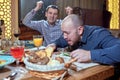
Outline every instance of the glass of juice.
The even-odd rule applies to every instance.
[[[39,50],[39,47],[42,46],[43,42],[43,36],[41,35],[33,35],[33,41],[34,45],[38,48],[36,49]]]
[[[10,49],[10,53],[16,60],[16,65],[18,66],[20,61],[21,61],[24,55],[24,46],[23,42],[19,41],[19,44],[13,43],[16,45],[13,45]]]

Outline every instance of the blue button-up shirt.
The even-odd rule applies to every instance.
[[[62,20],[57,20],[55,23],[55,25],[51,25],[47,22],[49,21],[44,20],[34,21],[32,19],[36,13],[34,10],[31,10],[25,17],[23,21],[23,25],[24,24],[29,27],[40,32],[44,37],[44,41],[43,45],[46,46],[51,43],[58,39],[62,34],[61,27],[60,29],[61,23]]]
[[[91,56],[92,61],[101,63],[106,64],[113,64],[120,63],[120,39],[116,38],[112,35],[111,34],[107,29],[96,26],[90,26],[86,25],[85,27],[84,25],[84,31],[82,37],[82,38],[76,49],[78,48],[81,49],[90,50]],[[67,43],[66,42],[63,38],[62,36],[60,39],[55,42],[56,45],[61,47],[65,47]]]

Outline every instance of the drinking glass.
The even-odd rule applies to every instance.
[[[34,44],[37,48],[38,51],[39,49],[39,47],[42,46],[43,40],[43,36],[41,35],[33,35],[33,40]]]
[[[24,55],[24,42],[22,41],[17,42],[13,43],[13,45],[10,49],[10,52],[12,56],[16,59],[16,65],[18,66],[20,61],[21,61]]]
[[[15,35],[17,42],[19,39],[20,32],[21,34],[19,27],[18,30],[14,29],[14,37]]]

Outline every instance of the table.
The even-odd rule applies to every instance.
[[[64,78],[64,80],[103,80],[110,77],[114,75],[114,67],[112,66],[102,65],[99,65],[92,67],[82,70],[78,72],[73,72],[75,73]],[[6,68],[5,68],[1,70],[0,71],[0,80],[2,79],[10,74],[10,70]],[[24,78],[21,80],[41,80],[39,78],[29,75],[31,74],[26,74]]]
[[[99,65],[97,66],[96,66],[83,70],[80,71],[75,73],[71,76],[70,75],[67,79],[66,77],[66,80],[103,80],[110,77],[114,75],[114,67],[112,66]]]

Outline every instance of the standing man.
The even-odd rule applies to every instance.
[[[44,37],[44,41],[43,45],[46,46],[51,43],[58,39],[61,35],[62,37],[62,33],[60,28],[61,24],[61,21],[63,20],[58,20],[58,18],[59,10],[57,6],[53,5],[49,5],[46,9],[45,15],[46,19],[47,20],[32,21],[32,19],[38,10],[41,9],[41,8],[43,4],[42,0],[41,2],[40,0],[38,3],[37,1],[36,7],[27,14],[23,20],[23,24],[31,28],[40,32]]]

